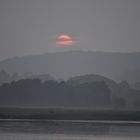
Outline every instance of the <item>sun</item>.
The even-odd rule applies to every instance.
[[[74,42],[71,36],[64,34],[60,35],[57,37],[57,39],[56,44],[62,46],[70,46],[74,44]]]
[[[56,38],[61,39],[67,39],[71,40],[71,37],[67,35],[61,35]]]

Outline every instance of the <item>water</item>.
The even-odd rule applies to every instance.
[[[0,140],[140,140],[140,122],[122,122],[96,121],[55,121],[57,120],[51,121],[46,121],[18,120],[0,120]]]

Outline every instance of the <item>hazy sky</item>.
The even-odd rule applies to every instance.
[[[95,51],[140,51],[140,0],[0,0],[0,59],[16,56],[35,54],[68,49],[92,50]],[[73,36],[74,40],[77,41],[77,45],[66,47],[56,47],[55,42],[56,41],[55,37],[61,34],[67,34]]]

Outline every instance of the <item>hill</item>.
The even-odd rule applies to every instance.
[[[11,74],[15,73],[16,72],[20,74],[24,74],[25,73],[30,72],[34,74],[49,74],[55,77],[56,78],[66,78],[75,76],[80,75],[93,74],[97,74],[105,76],[117,81],[126,80],[130,82],[135,82],[140,81],[140,53],[123,53],[101,52],[96,52],[74,51],[68,51],[66,52],[49,53],[38,55],[18,57],[17,57],[5,60],[0,62],[0,70],[4,70]]]

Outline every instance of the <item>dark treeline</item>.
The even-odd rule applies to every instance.
[[[25,107],[38,107],[49,108],[53,107],[56,108],[63,107],[68,108],[101,109],[131,109],[136,110],[140,109],[140,90],[136,89],[134,89],[125,81],[124,81],[120,83],[116,83],[113,81],[104,77],[102,77],[98,75],[84,75],[86,76],[81,76],[72,78],[66,81],[62,81],[60,82],[52,80],[48,80],[44,82],[41,81],[43,80],[35,79],[24,79],[16,81],[12,81],[11,83],[6,83],[0,86],[0,107],[6,106]]]
[[[128,83],[124,81],[118,84],[111,80],[100,76],[91,75],[87,75],[85,76],[81,76],[74,78],[72,78],[67,81],[62,81],[60,82],[52,80],[47,81],[43,82],[41,80],[37,79],[24,79],[16,81],[12,81],[11,83],[6,83],[0,86],[0,106],[10,106],[33,107],[44,107],[46,108],[55,107],[82,108],[95,109],[102,109],[106,108],[117,109],[140,109],[140,90],[131,88]]]
[[[125,120],[125,119],[130,120],[139,120],[140,113],[139,108],[140,110],[140,90],[137,90],[130,87],[128,83],[124,81],[118,84],[111,80],[100,76],[90,75],[82,76],[72,78],[66,81],[60,81],[60,82],[52,80],[43,82],[38,79],[24,79],[16,81],[12,81],[11,83],[6,83],[0,86],[0,118],[11,118],[32,119],[90,119]]]
[[[12,81],[9,85],[8,83],[4,84],[0,87],[0,105],[3,106],[20,106],[25,107],[23,106],[30,107],[60,107],[79,108],[106,108],[110,107],[111,103],[110,95],[110,91],[105,82],[97,82],[85,83],[77,85],[72,85],[67,82],[62,81],[62,82],[51,81],[41,82],[41,80],[37,79],[28,79],[24,80],[20,80],[16,82]]]

